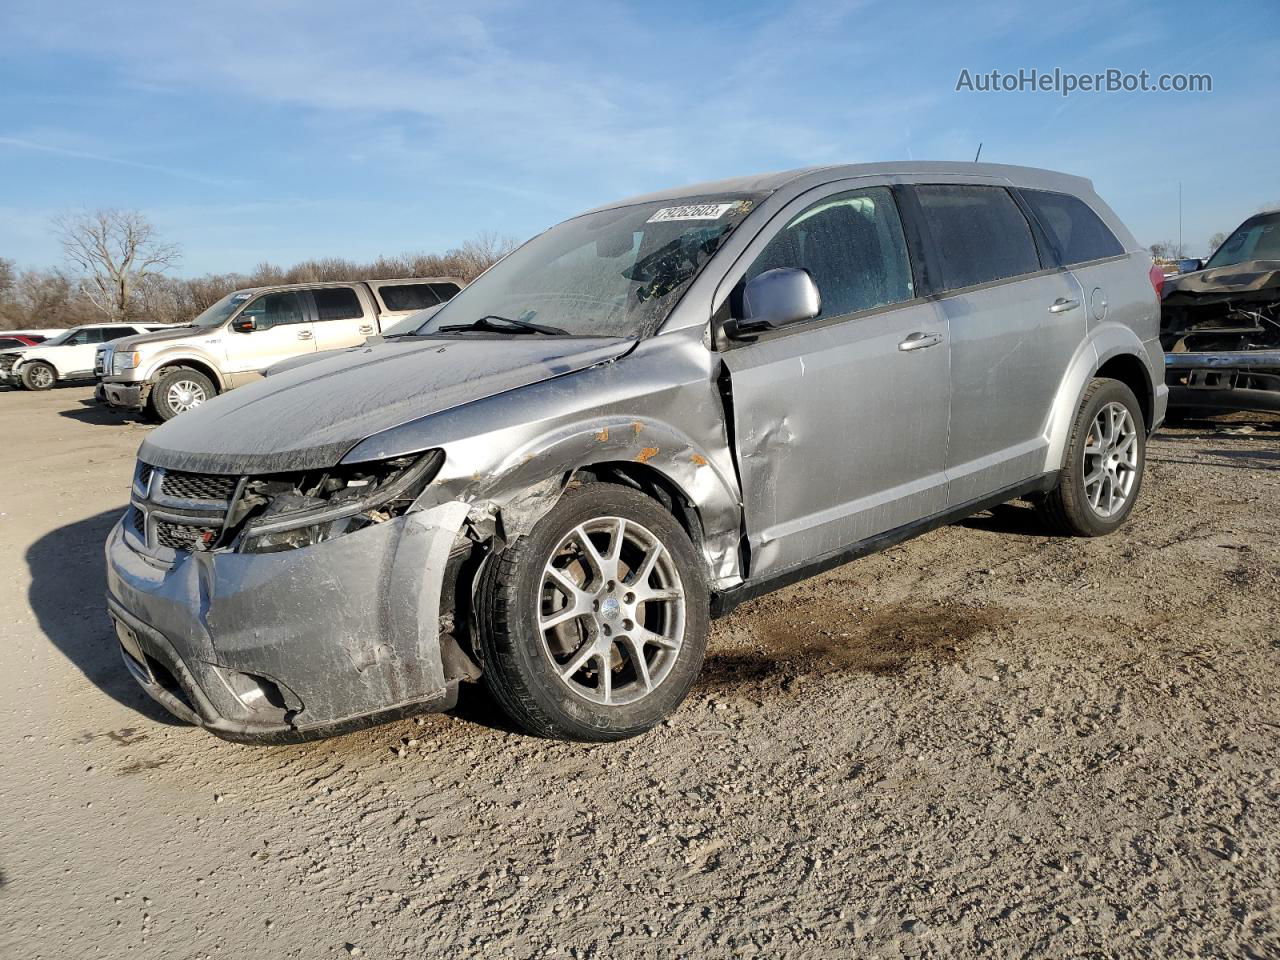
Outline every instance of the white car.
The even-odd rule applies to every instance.
[[[0,383],[32,390],[47,390],[60,381],[93,379],[95,352],[98,346],[124,337],[164,329],[164,324],[110,323],[84,325],[68,329],[38,345],[0,352]]]

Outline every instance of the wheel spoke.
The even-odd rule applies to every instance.
[[[680,646],[680,641],[638,626],[632,633],[633,638],[641,643],[648,644],[667,650],[677,650]]]
[[[586,641],[571,657],[567,665],[559,670],[562,679],[567,680],[571,678],[579,672],[591,658],[597,655],[596,642],[593,638]]]
[[[665,552],[661,544],[655,541],[647,550],[644,557],[639,566],[631,571],[627,578],[626,585],[634,589],[637,594],[643,596],[647,590],[649,579]]]
[[[629,636],[625,638],[629,656],[638,678],[646,692],[652,689],[652,683],[647,662],[644,655],[644,644],[635,637]]]
[[[607,652],[598,656],[601,666],[599,674],[599,689],[602,693],[602,702],[608,706],[612,701],[612,687],[613,673],[610,662],[611,658]]]
[[[593,582],[598,586],[600,582],[610,579],[609,573],[606,569],[606,558],[599,551],[591,540],[583,525],[574,529],[574,536],[580,546],[588,564],[594,573]]]

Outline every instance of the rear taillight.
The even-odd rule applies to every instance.
[[[1165,276],[1162,268],[1157,264],[1153,263],[1149,272],[1149,278],[1158,300],[1162,297],[1162,292],[1165,280]]]

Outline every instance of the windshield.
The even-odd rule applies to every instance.
[[[202,312],[191,321],[191,326],[202,327],[215,327],[224,322],[252,296],[252,291],[238,291],[227,295]]]
[[[64,343],[80,330],[77,328],[71,328],[60,333],[40,343],[39,346],[43,347],[50,346],[57,346]]]
[[[1250,260],[1280,260],[1280,212],[1256,216],[1245,221],[1223,244],[1207,263],[1206,268],[1229,266]]]
[[[761,195],[734,194],[651,202],[583,215],[553,227],[510,254],[457,295],[417,330],[419,335],[467,335],[475,333],[629,337],[638,339],[657,332],[689,283],[752,208]]]

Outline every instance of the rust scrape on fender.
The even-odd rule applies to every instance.
[[[642,463],[646,463],[659,454],[659,448],[655,447],[644,447],[634,458],[635,462]]]

